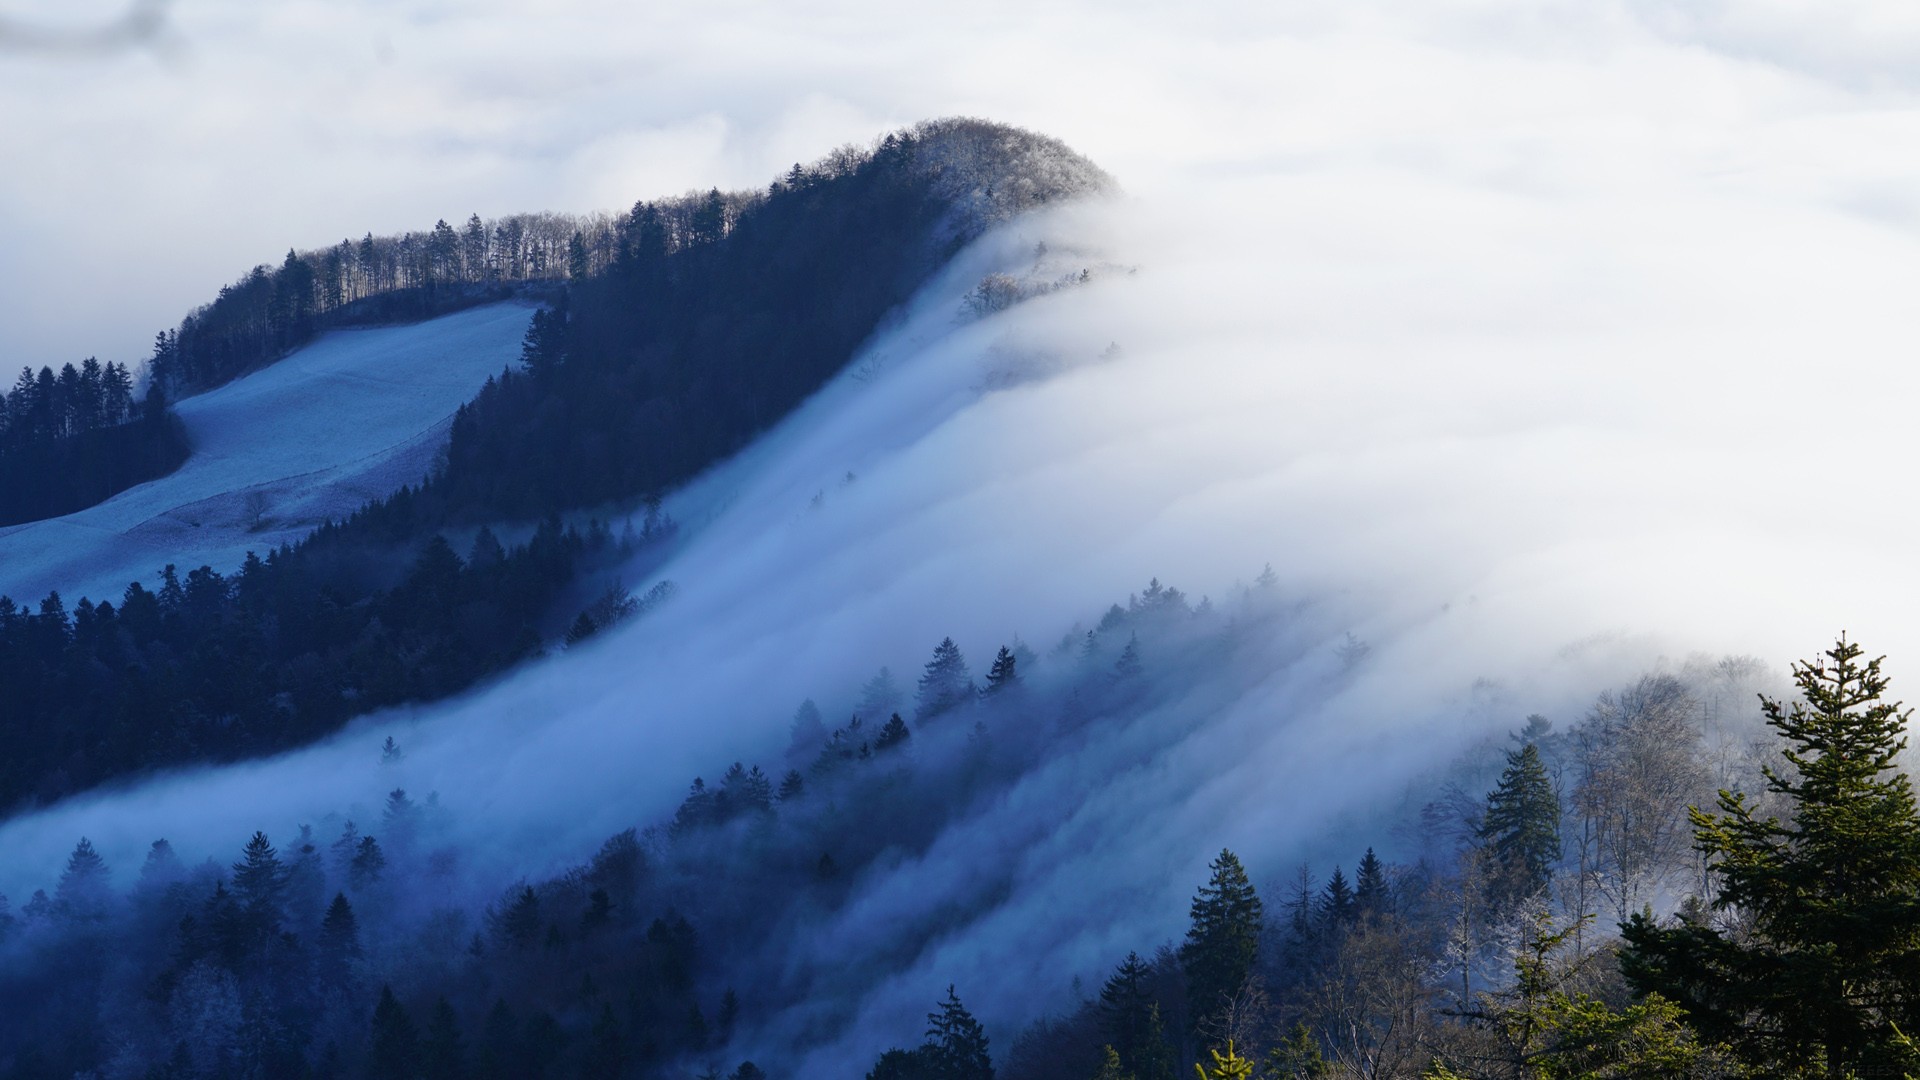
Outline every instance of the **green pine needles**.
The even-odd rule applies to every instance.
[[[1727,1040],[1743,1058],[1766,1075],[1839,1079],[1848,1076],[1899,1076],[1920,1072],[1920,1057],[1901,1032],[1920,1030],[1920,821],[1910,780],[1898,767],[1909,711],[1883,699],[1888,683],[1878,658],[1862,663],[1863,649],[1843,637],[1818,660],[1794,665],[1793,674],[1802,700],[1790,707],[1762,698],[1765,721],[1787,741],[1783,767],[1765,769],[1766,789],[1787,816],[1763,815],[1745,793],[1721,791],[1716,814],[1691,810],[1696,844],[1720,882],[1711,924],[1701,917],[1664,926],[1641,914],[1624,926],[1623,969],[1637,991],[1656,991],[1680,1003],[1706,1038]]]
[[[1190,926],[1180,955],[1188,980],[1191,1017],[1196,1031],[1230,1004],[1253,972],[1262,922],[1262,905],[1238,857],[1225,848],[1210,864],[1211,878],[1196,894],[1190,907]]]
[[[1492,882],[1496,900],[1508,905],[1534,898],[1546,890],[1562,851],[1560,834],[1561,806],[1536,744],[1529,742],[1520,752],[1508,754],[1508,764],[1496,788],[1489,795],[1486,814],[1480,833],[1492,856]]]

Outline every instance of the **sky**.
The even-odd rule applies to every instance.
[[[644,196],[763,183],[790,163],[925,117],[965,112],[1061,137],[1117,177],[1122,196],[1025,222],[987,239],[915,303],[912,318],[749,455],[669,501],[691,539],[668,566],[677,598],[622,632],[462,700],[400,717],[414,787],[445,790],[523,873],[579,856],[609,831],[668,812],[689,776],[770,753],[800,697],[845,698],[880,662],[909,673],[946,633],[979,661],[1015,634],[1042,645],[1155,576],[1196,594],[1227,595],[1266,565],[1317,612],[1304,659],[1253,675],[1207,713],[1217,739],[1169,748],[1152,784],[1154,830],[1129,830],[1089,781],[1111,763],[1096,752],[1065,761],[1026,797],[1077,806],[1082,876],[1159,899],[1121,919],[1146,944],[1173,934],[1208,854],[1232,843],[1266,881],[1338,818],[1392,802],[1398,783],[1534,710],[1567,722],[1601,689],[1696,654],[1753,653],[1776,673],[1846,629],[1878,651],[1918,658],[1914,404],[1920,265],[1920,14],[1904,4],[1541,3],[973,4],[947,15],[883,5],[704,5],[683,15],[582,0],[529,14],[505,5],[180,3],[156,44],[103,56],[0,55],[0,140],[34,148],[0,175],[0,352],[121,358],[227,279],[294,246],[511,211],[612,209]],[[372,728],[281,761],[113,794],[0,826],[0,846],[48,866],[84,831],[123,864],[160,828],[211,846],[277,815],[277,829],[379,791]],[[870,1031],[898,1030],[958,971],[985,995],[1032,975],[1004,959],[1084,964],[1119,943],[1082,937],[1040,841],[1020,890],[872,995]],[[988,269],[1047,276],[1090,267],[1092,283],[969,324],[959,298]],[[993,817],[968,823],[893,886],[941,882],[1006,833]],[[1331,692],[1319,677],[1347,631],[1375,645],[1363,675]],[[1326,762],[1366,758],[1379,780],[1363,790],[1325,784]],[[865,1042],[824,1050],[820,1064],[859,1061]]]
[[[183,0],[162,4],[156,36],[104,51],[26,49],[25,28],[39,41],[107,24],[126,10],[118,0],[0,1],[0,141],[14,149],[0,184],[0,362],[141,358],[158,331],[256,264],[352,235],[431,227],[436,219],[528,211],[613,209],[694,188],[759,186],[790,163],[928,116],[974,113],[1063,137],[1141,193],[1195,193],[1233,175],[1253,186],[1361,159],[1546,193],[1572,185],[1654,188],[1680,177],[1825,199],[1903,230],[1916,224],[1911,127],[1918,18],[1902,4],[1441,2],[1321,4],[972,3],[935,10],[869,3],[646,5],[590,0],[545,3]]]

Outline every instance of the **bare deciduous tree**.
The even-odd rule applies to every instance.
[[[1685,813],[1688,805],[1702,801],[1709,781],[1699,753],[1698,702],[1675,677],[1658,675],[1644,677],[1622,692],[1602,694],[1588,717],[1573,731],[1573,827],[1570,831],[1577,864],[1580,915],[1589,899],[1606,901],[1622,922],[1690,866],[1692,833]]]

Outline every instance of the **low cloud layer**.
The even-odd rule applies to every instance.
[[[1913,36],[1890,9],[1817,22],[1779,5],[1760,15],[1615,5],[1518,10],[1461,4],[1185,17],[1154,10],[1067,21],[904,28],[851,8],[806,30],[775,16],[681,63],[626,63],[616,43],[581,46],[610,83],[531,63],[492,83],[461,62],[510,52],[500,24],[414,16],[393,27],[468,81],[421,75],[419,120],[486,144],[563,148],[477,169],[474,189],[522,197],[515,175],[630,175],[641,190],[761,180],[779,161],[923,112],[979,111],[1049,129],[1112,170],[1131,195],[1018,223],[980,243],[841,379],[761,445],[674,500],[688,541],[665,567],[677,597],[629,628],[449,705],[398,718],[410,790],[437,790],[472,832],[475,880],[535,873],[580,857],[601,835],[666,814],[689,778],[738,759],[770,761],[801,697],[841,703],[880,663],[908,672],[948,633],[978,662],[1018,634],[1041,648],[1151,577],[1224,599],[1267,564],[1309,613],[1263,666],[1165,707],[1195,738],[1169,746],[1156,727],[1068,754],[871,891],[822,941],[857,932],[996,858],[1019,864],[1006,899],[933,943],[865,998],[861,1028],[811,1061],[839,1072],[904,1038],[947,981],[974,987],[990,1024],[1065,994],[1068,979],[1173,936],[1208,855],[1231,844],[1268,880],[1320,846],[1382,820],[1410,777],[1533,710],[1569,720],[1598,689],[1698,651],[1755,654],[1778,666],[1846,629],[1891,660],[1897,691],[1920,665],[1910,547],[1920,508],[1903,481],[1912,435],[1915,248]],[[258,826],[279,830],[391,787],[365,730],[282,760],[96,798],[0,827],[4,890],[46,881],[76,835],[88,834],[124,867],[155,834],[200,857]],[[1085,267],[1089,281],[972,322],[963,297],[990,270],[1052,281]],[[569,138],[567,125],[660,86],[713,103],[710,112],[649,98],[617,136]],[[413,180],[402,158],[390,212],[415,215],[409,183],[443,198],[463,174]],[[598,14],[583,3],[525,47],[559,49]],[[1332,649],[1349,630],[1374,646],[1363,666],[1337,679]],[[428,88],[526,86],[489,111]],[[743,9],[658,37],[709,46]],[[877,45],[852,57],[834,33],[872,26]],[[1029,836],[1021,807],[1046,807],[1060,827]],[[1336,772],[1365,759],[1365,781]]]

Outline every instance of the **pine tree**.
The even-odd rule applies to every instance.
[[[1176,1080],[1176,1068],[1174,1047],[1168,1039],[1165,1024],[1162,1018],[1159,1004],[1156,1002],[1149,1007],[1145,1039],[1137,1054],[1133,1069],[1135,1080]]]
[[[344,823],[340,837],[334,841],[330,848],[331,870],[337,879],[345,880],[350,878],[355,857],[358,853],[360,838],[356,823],[350,819]]]
[[[318,937],[318,965],[322,984],[343,990],[351,983],[353,964],[361,954],[356,917],[344,893],[336,893],[322,921]]]
[[[1190,926],[1180,955],[1188,980],[1191,1022],[1195,1030],[1219,1013],[1240,990],[1254,969],[1262,920],[1262,905],[1238,858],[1225,848],[1210,865],[1211,879],[1197,891],[1190,908]]]
[[[874,749],[883,750],[902,745],[909,741],[911,734],[907,726],[898,713],[894,713],[881,729],[874,740]]]
[[[583,281],[589,276],[590,268],[588,251],[584,239],[580,233],[576,232],[568,240],[568,277],[575,282]]]
[[[1139,1059],[1149,1037],[1150,1018],[1157,1006],[1147,986],[1153,970],[1137,953],[1132,951],[1101,988],[1098,1006],[1101,1029],[1122,1066],[1130,1073],[1137,1072]]]
[[[285,883],[285,869],[264,832],[256,831],[244,849],[242,859],[233,865],[232,886],[237,899],[247,914],[264,932],[276,931],[281,916],[280,907]]]
[[[1707,1039],[1727,1039],[1760,1073],[1830,1078],[1920,1073],[1909,1035],[1920,1031],[1920,821],[1910,780],[1898,764],[1910,711],[1883,699],[1888,683],[1878,658],[1861,664],[1862,648],[1842,636],[1821,660],[1794,664],[1793,675],[1802,700],[1789,707],[1763,697],[1765,721],[1789,744],[1782,754],[1787,767],[1764,769],[1766,788],[1791,810],[1786,820],[1761,816],[1744,793],[1721,791],[1717,813],[1690,810],[1697,845],[1721,886],[1711,905],[1747,924],[1734,933],[1694,918],[1663,927],[1643,913],[1624,926],[1623,969],[1634,989],[1672,998]]]
[[[539,899],[532,886],[523,886],[504,907],[490,915],[490,925],[497,946],[503,949],[529,949],[537,940],[542,927]]]
[[[583,1075],[590,1080],[618,1080],[627,1059],[625,1038],[610,1005],[603,1004],[591,1030]]]
[[[359,838],[349,869],[349,885],[358,893],[376,886],[380,881],[386,865],[386,858],[375,837],[368,835]]]
[[[877,1060],[874,1066],[866,1075],[866,1080],[940,1080],[940,1075],[926,1048],[917,1048],[911,1051],[895,1047],[885,1051]]]
[[[962,654],[949,636],[936,647],[918,683],[917,719],[922,723],[963,703],[974,696],[974,687]]]
[[[1269,1052],[1262,1071],[1263,1080],[1321,1080],[1329,1074],[1330,1067],[1323,1055],[1319,1044],[1305,1024],[1296,1022],[1286,1038]]]
[[[1324,933],[1339,934],[1354,921],[1357,914],[1357,903],[1354,891],[1348,884],[1341,869],[1336,865],[1321,895],[1318,907],[1318,915]]]
[[[1018,671],[1018,660],[1012,650],[1004,646],[999,650],[989,671],[985,693],[993,695],[1015,688],[1021,683]]]
[[[420,1074],[423,1080],[456,1080],[465,1075],[465,1048],[459,1033],[457,1017],[451,1004],[443,995],[437,1001],[429,1021],[425,1036],[420,1045]]]
[[[879,672],[863,685],[859,704],[855,711],[856,716],[874,718],[888,715],[899,710],[904,703],[904,696],[888,667],[882,667]]]
[[[511,1080],[526,1074],[521,1066],[522,1050],[518,1023],[511,1009],[503,998],[497,998],[483,1022],[477,1059],[477,1075],[485,1080]]]
[[[1118,1053],[1112,1045],[1105,1045],[1103,1052],[1103,1061],[1101,1067],[1091,1080],[1135,1080],[1134,1074],[1124,1069]]]
[[[1368,847],[1356,868],[1354,898],[1357,915],[1362,919],[1392,914],[1392,898],[1384,867],[1372,848]]]
[[[790,723],[789,755],[791,760],[804,761],[816,755],[827,738],[827,731],[821,711],[810,698],[802,702]]]
[[[778,791],[778,797],[781,802],[787,802],[800,797],[804,790],[804,780],[801,774],[796,770],[789,770],[784,777]]]
[[[373,1014],[366,1073],[370,1080],[414,1080],[418,1064],[419,1050],[417,1029],[405,1009],[396,999],[390,986],[384,986]]]
[[[383,826],[390,841],[401,855],[405,855],[414,837],[418,824],[419,813],[417,805],[408,797],[404,789],[396,788],[388,795],[383,811]]]
[[[1233,1042],[1229,1039],[1224,1056],[1218,1049],[1208,1050],[1214,1062],[1210,1069],[1196,1065],[1196,1070],[1201,1080],[1251,1080],[1253,1073],[1253,1063],[1249,1060],[1238,1057]]]
[[[1128,641],[1114,665],[1114,675],[1117,680],[1123,682],[1131,681],[1141,675],[1144,669],[1139,657],[1137,633],[1130,634]]]
[[[1479,833],[1493,860],[1495,902],[1506,906],[1534,898],[1546,890],[1561,854],[1560,826],[1561,806],[1535,743],[1528,743],[1521,751],[1508,753],[1508,764],[1494,790],[1487,796],[1487,810]]]
[[[947,997],[937,1010],[927,1015],[929,1024],[924,1050],[935,1066],[938,1080],[993,1080],[994,1073],[989,1052],[989,1042],[984,1030],[958,998],[954,987],[950,985]]]
[[[58,882],[54,900],[54,908],[62,917],[79,922],[92,922],[104,918],[111,900],[109,867],[88,839],[83,837],[77,843]]]

